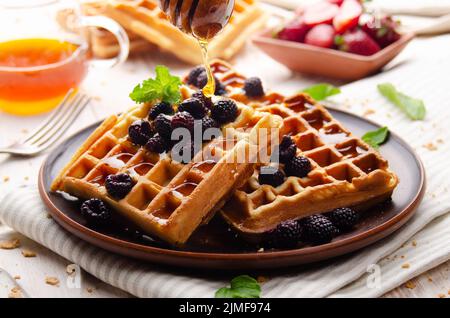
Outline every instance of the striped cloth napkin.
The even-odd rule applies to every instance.
[[[385,73],[345,86],[342,94],[333,100],[343,107],[359,114],[368,113],[372,119],[384,124],[401,136],[416,149],[423,160],[427,171],[428,189],[423,202],[410,222],[391,236],[361,251],[322,264],[285,270],[268,270],[264,275],[270,279],[262,285],[263,297],[378,297],[419,274],[450,259],[450,206],[450,168],[448,164],[450,111],[448,104],[450,97],[445,70],[450,70],[450,61],[443,55],[402,64]],[[36,188],[18,188],[8,191],[0,201],[0,221],[80,266],[99,279],[139,297],[213,297],[215,290],[228,284],[231,277],[226,277],[222,274],[206,274],[193,271],[170,269],[129,259],[97,248],[71,235],[47,217],[46,209],[40,199]],[[425,101],[428,111],[426,120],[414,122],[410,120],[400,111],[381,97],[376,90],[376,85],[382,82],[392,82],[402,91]],[[404,180],[400,187],[408,187]],[[448,41],[447,37],[440,40]]]

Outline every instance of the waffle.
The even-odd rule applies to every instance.
[[[120,47],[115,36],[111,33],[101,28],[90,27],[86,35],[89,39],[91,49],[94,56],[100,58],[111,58],[116,57],[119,53]],[[151,52],[157,50],[156,46],[130,31],[127,32],[130,43],[130,55],[137,54],[144,52]],[[79,30],[75,30],[71,25],[71,23],[74,18],[74,13],[72,9],[63,9],[57,13],[57,21],[63,28],[69,32],[80,32]],[[81,7],[83,15],[92,16],[103,15],[105,6],[104,2],[95,1],[83,2]]]
[[[120,48],[115,36],[106,30],[99,28],[92,28],[89,34],[91,46],[94,56],[101,58],[111,58],[116,56],[119,54]],[[157,47],[133,32],[127,31],[130,43],[130,55],[137,54],[144,52],[151,52],[157,50]],[[91,1],[82,3],[82,11],[84,15],[90,16],[103,15],[105,10],[105,3],[100,1]]]
[[[111,58],[116,56],[119,54],[120,48],[118,43],[115,37],[110,33],[104,30],[100,29],[93,29],[90,33],[91,48],[94,55],[99,58]],[[156,51],[157,47],[139,36],[127,31],[130,42],[130,54],[131,56],[142,53],[146,53]]]
[[[157,0],[108,0],[104,8],[104,14],[117,21],[126,29],[138,35],[159,47],[162,50],[173,54],[181,60],[191,64],[197,64],[201,63],[201,52],[198,42],[193,38],[183,33],[173,26],[162,11],[159,9]],[[222,33],[211,41],[209,48],[209,53],[212,58],[222,58],[227,60],[234,56],[245,43],[246,39],[253,34],[265,24],[267,17],[255,0],[236,0],[235,10],[229,23]]]
[[[162,155],[151,153],[131,143],[128,137],[128,127],[136,120],[146,118],[153,104],[136,105],[121,116],[112,116],[102,123],[80,148],[52,184],[52,191],[63,191],[81,198],[99,198],[133,222],[145,232],[175,245],[183,245],[199,225],[206,222],[225,202],[234,189],[243,185],[253,172],[256,159],[250,159],[251,155],[255,153],[256,144],[252,142],[260,128],[281,126],[282,121],[280,117],[260,112],[243,105],[239,106],[240,113],[235,121],[223,127],[224,136],[215,139],[208,144],[187,164],[176,162],[167,153]],[[133,178],[135,185],[129,194],[122,200],[116,200],[109,196],[104,185],[107,175],[126,173]],[[249,160],[237,161],[237,156],[244,153]],[[182,90],[182,95],[188,97],[191,93],[185,86]],[[216,186],[220,179],[220,187]]]
[[[247,105],[256,110],[280,116],[283,120],[280,136],[290,134],[297,147],[297,155],[307,157],[312,165],[312,171],[304,178],[288,177],[283,184],[275,188],[269,185],[259,185],[258,180],[259,171],[267,164],[259,164],[245,185],[237,190],[221,210],[221,215],[236,229],[249,238],[258,239],[264,233],[273,229],[283,221],[300,219],[310,215],[327,212],[340,207],[354,207],[358,210],[364,210],[373,205],[390,197],[398,182],[396,175],[389,170],[387,162],[379,153],[349,131],[340,123],[321,105],[305,94],[298,94],[289,98],[275,92],[269,92],[263,97],[256,99],[248,99],[243,90],[245,77],[235,71],[223,61],[214,61],[211,66],[216,77],[226,86],[228,96]],[[279,165],[283,169],[283,164]]]

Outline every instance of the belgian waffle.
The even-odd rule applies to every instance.
[[[352,207],[364,209],[378,202],[388,199],[399,182],[396,175],[389,170],[388,163],[379,153],[349,131],[340,123],[321,105],[305,94],[300,94],[290,97],[285,97],[281,94],[270,92],[258,99],[249,99],[243,90],[245,77],[232,69],[226,62],[214,61],[212,67],[214,74],[226,86],[227,96],[246,104],[259,111],[277,115],[284,119],[280,135],[291,135],[297,147],[297,155],[308,158],[312,166],[311,172],[305,178],[288,177],[283,184],[275,188],[269,185],[259,185],[258,176],[264,164],[255,165],[255,170],[245,185],[238,189],[222,209],[221,214],[235,229],[252,238],[256,239],[264,233],[273,229],[283,221],[300,219],[310,215],[327,212],[340,207]],[[280,164],[282,170],[284,165]]]
[[[120,48],[118,43],[115,37],[110,33],[104,30],[98,29],[93,29],[90,33],[90,38],[91,46],[94,56],[101,58],[111,58],[116,56],[119,54]],[[152,52],[157,50],[156,46],[137,35],[127,31],[130,42],[130,55]]]
[[[113,34],[101,28],[89,28],[89,32],[87,34],[89,37],[90,47],[94,56],[100,58],[111,58],[116,56],[119,54],[120,48],[116,38]],[[157,47],[153,44],[147,41],[135,33],[128,31],[127,33],[130,43],[130,55],[137,54],[144,52],[149,52],[157,50]],[[100,1],[91,1],[87,2],[83,2],[81,7],[82,9],[82,13],[87,16],[91,16],[104,15],[105,3]],[[64,9],[57,13],[57,17],[58,23],[65,29],[70,32],[80,32],[71,27],[71,21],[74,17],[74,13],[72,9]]]
[[[164,51],[169,52],[173,54],[180,59],[188,63],[197,64],[201,63],[201,50],[196,40],[180,31],[170,23],[163,12],[159,9],[157,0],[110,0],[106,2],[104,9],[104,14],[117,21],[126,29],[138,35],[157,46]],[[218,58],[229,59],[237,53],[239,49],[243,46],[247,38],[256,32],[266,21],[267,16],[259,7],[256,0],[237,0],[232,18],[221,34],[212,40],[209,46],[209,53],[211,57]]]
[[[153,104],[136,105],[120,116],[111,116],[89,137],[54,181],[52,191],[64,191],[81,198],[100,198],[147,233],[158,237],[172,244],[183,245],[198,226],[209,219],[217,209],[221,207],[234,189],[242,185],[253,173],[255,160],[238,161],[235,157],[243,153],[249,156],[256,152],[251,149],[257,145],[252,143],[253,136],[260,128],[281,126],[281,118],[256,111],[244,105],[239,106],[240,113],[235,121],[223,127],[227,133],[222,137],[216,138],[208,144],[187,164],[178,163],[168,155],[151,153],[131,143],[128,136],[128,127],[137,120],[146,118]],[[135,185],[129,194],[122,200],[116,200],[109,196],[104,185],[107,175],[126,173],[133,178]],[[187,97],[190,93],[187,87],[182,87],[182,95]],[[216,186],[220,179],[220,187]]]

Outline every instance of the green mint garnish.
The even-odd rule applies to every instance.
[[[383,127],[376,130],[368,132],[361,139],[371,146],[376,149],[378,149],[380,145],[382,145],[387,139],[389,134],[389,130],[388,127]]]
[[[398,91],[391,83],[384,83],[378,85],[378,89],[381,94],[385,97],[392,103],[398,107],[404,112],[413,120],[423,120],[426,114],[426,110],[423,100],[413,98],[403,93]]]
[[[341,93],[341,91],[339,88],[327,83],[321,83],[309,87],[302,90],[302,92],[307,93],[313,98],[318,101],[324,100],[329,97]]]
[[[253,278],[247,275],[241,275],[231,280],[230,287],[224,287],[219,289],[215,294],[215,298],[260,298],[261,288],[257,281]]]
[[[175,104],[179,102],[181,98],[180,87],[182,83],[179,77],[171,75],[168,68],[164,66],[159,65],[155,67],[156,79],[143,80],[142,84],[138,84],[130,95],[130,98],[137,103],[142,103],[151,102],[158,100],[166,102],[171,104]]]

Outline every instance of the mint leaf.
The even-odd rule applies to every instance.
[[[234,295],[234,291],[232,289],[227,287],[223,287],[218,290],[217,291],[215,294],[215,298],[235,298]]]
[[[261,288],[257,281],[253,278],[247,275],[241,275],[231,280],[230,287],[224,287],[217,290],[215,294],[215,298],[259,298],[261,293]]]
[[[331,96],[339,94],[341,91],[339,88],[327,83],[321,83],[309,87],[304,89],[302,92],[307,93],[314,99],[318,101],[324,100],[325,99]]]
[[[179,102],[181,98],[180,87],[182,83],[179,77],[171,75],[168,68],[159,64],[155,69],[156,77],[155,79],[149,79],[144,81],[136,86],[130,95],[130,98],[137,103],[142,103],[151,102],[158,100],[166,102],[171,104],[175,104]]]
[[[398,107],[404,112],[413,120],[424,120],[426,113],[426,109],[423,100],[413,98],[403,93],[398,91],[391,83],[384,83],[378,85],[378,89],[381,94],[385,97],[392,103]]]
[[[389,130],[388,127],[383,127],[376,130],[368,132],[361,139],[371,146],[376,149],[378,149],[380,145],[382,145],[387,139],[389,134]]]

